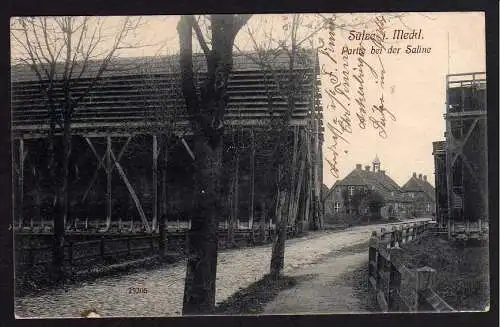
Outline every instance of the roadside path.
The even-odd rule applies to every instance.
[[[82,311],[95,308],[102,317],[137,317],[160,316],[177,316],[181,315],[185,272],[185,261],[151,270],[139,271],[125,275],[104,278],[71,286],[66,289],[58,289],[39,295],[31,295],[15,299],[15,314],[20,317],[79,317]],[[360,226],[341,231],[326,231],[308,234],[308,236],[287,241],[285,255],[285,274],[293,273],[297,268],[314,269],[314,265],[320,262],[334,250],[349,246],[354,246],[368,241],[372,231],[388,225]],[[221,251],[218,258],[216,296],[216,302],[221,303],[239,290],[247,287],[268,273],[271,254],[271,245]],[[129,288],[147,288],[147,294],[129,294]],[[349,259],[338,266],[351,266]],[[351,260],[361,263],[361,257]]]

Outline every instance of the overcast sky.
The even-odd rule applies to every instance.
[[[428,176],[430,181],[434,184],[434,166],[432,154],[432,141],[444,140],[445,80],[447,72],[460,73],[485,71],[485,29],[483,13],[409,13],[397,18],[392,15],[350,14],[336,15],[336,24],[356,25],[357,32],[377,33],[376,17],[383,21],[377,29],[385,31],[386,38],[382,44],[385,49],[380,56],[370,54],[373,40],[362,41],[368,52],[363,56],[351,52],[347,58],[347,66],[343,66],[342,48],[347,45],[351,50],[359,47],[359,41],[348,39],[351,28],[346,26],[345,31],[335,30],[335,43],[328,48],[329,33],[325,30],[313,37],[313,45],[317,47],[324,43],[323,52],[319,57],[322,68],[322,95],[324,111],[325,133],[324,156],[338,167],[337,177],[330,172],[330,165],[324,160],[324,183],[330,187],[339,178],[345,177],[358,163],[368,165],[378,154],[384,170],[401,186],[411,177],[412,171]],[[159,54],[172,54],[178,52],[178,41],[176,27],[179,16],[149,16],[142,18],[143,24],[132,36],[131,42],[140,42],[152,46],[121,52],[122,56],[147,56]],[[340,117],[343,111],[338,103],[334,108],[327,90],[334,90],[329,72],[341,76],[342,69],[346,67],[348,90],[343,100],[341,93],[336,93],[336,98],[349,109],[352,131],[342,135],[349,143],[340,140],[335,149],[338,153],[336,159],[328,148],[333,145],[333,134],[327,127],[327,123],[333,124],[334,119]],[[276,38],[286,38],[282,27],[286,22],[284,15],[254,15],[247,24],[258,36],[272,28]],[[361,130],[356,114],[360,107],[355,101],[360,85],[356,78],[359,74],[360,58],[364,61],[363,71],[364,75],[363,92],[366,99],[366,128]],[[386,139],[379,136],[380,129],[375,129],[369,119],[370,115],[380,118],[371,108],[379,103],[383,94],[386,119]],[[393,40],[394,30],[402,29],[406,34],[415,30],[421,39]],[[251,49],[245,28],[239,34],[236,41],[240,48],[246,50]],[[300,30],[306,36],[314,27],[316,16],[304,16],[304,25],[313,24]],[[402,53],[409,46],[430,49],[430,53],[407,54]],[[107,20],[109,33],[113,34],[114,28],[123,18],[112,17]],[[401,48],[400,54],[389,54],[385,51],[392,46]],[[337,64],[324,54],[328,52]],[[379,79],[383,74],[383,90]],[[11,50],[16,54],[16,48],[12,45]],[[389,112],[394,115],[394,120],[390,118]],[[369,22],[365,27],[361,22]]]

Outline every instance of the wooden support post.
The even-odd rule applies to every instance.
[[[250,196],[249,220],[249,228],[253,230],[254,210],[255,187],[255,137],[253,129],[251,131],[251,143],[250,162],[251,174],[250,181],[251,185]]]
[[[391,248],[390,253],[390,260],[391,260],[389,281],[388,306],[389,310],[393,311],[397,309],[396,304],[397,293],[400,288],[401,284],[401,275],[397,268],[398,268],[396,264],[400,259],[402,255],[402,249],[395,247],[397,248]]]
[[[106,230],[108,230],[110,226],[111,222],[112,210],[112,184],[111,186],[112,180],[111,168],[112,164],[111,159],[112,144],[111,137],[107,135],[106,141],[107,139],[106,160],[106,171],[107,181],[106,186],[107,184],[106,203]]]
[[[164,150],[164,160],[163,167],[161,175],[162,182],[162,186],[161,197],[162,197],[161,204],[161,213],[159,225],[159,251],[161,256],[164,256],[167,242],[166,243],[167,232],[166,234],[167,228],[166,229],[167,220],[166,222],[167,216],[167,191],[166,180],[168,157],[168,147],[165,141]]]
[[[392,226],[391,230],[390,239],[390,247],[392,248],[396,246],[397,238],[397,231],[396,226]]]
[[[23,222],[23,218],[24,196],[24,161],[25,157],[24,152],[24,141],[22,137],[19,141],[19,182],[18,180],[19,186],[18,216],[19,222],[19,227],[22,228]]]
[[[153,135],[153,191],[153,211],[152,228],[152,232],[155,232],[157,230],[158,212],[158,168],[157,164],[158,154],[157,135]]]

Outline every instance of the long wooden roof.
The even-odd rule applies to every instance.
[[[180,88],[180,77],[177,56],[167,57],[121,58],[113,61],[98,83],[80,103],[75,111],[72,122],[73,133],[87,135],[98,133],[119,133],[142,132],[157,128],[171,128],[174,121],[176,129],[185,130],[188,126],[185,105]],[[228,89],[229,99],[225,120],[227,125],[253,126],[266,124],[271,114],[275,115],[285,111],[287,107],[285,92],[279,90],[276,80],[270,75],[276,74],[282,81],[286,81],[288,58],[285,54],[278,54],[272,61],[272,73],[266,72],[253,59],[252,54],[243,54],[234,56],[234,66],[229,81]],[[12,90],[13,132],[17,134],[44,135],[48,130],[49,116],[47,100],[42,88],[43,84],[27,66],[13,66],[12,71]],[[297,62],[296,71],[307,78],[301,79],[301,83],[295,95],[296,107],[291,121],[292,125],[306,126],[310,121],[313,108],[318,112],[321,127],[321,108],[317,59],[315,53],[310,51]],[[90,62],[79,78],[72,80],[73,97],[78,98],[92,81],[101,62]],[[199,85],[203,79],[205,68],[205,61],[201,55],[195,55],[193,64]],[[62,99],[62,79],[56,83],[56,90],[61,90],[56,99]],[[72,76],[78,76],[82,68],[76,65]],[[56,70],[59,77],[63,70],[63,66],[59,65]],[[270,98],[272,102],[272,110],[270,110]]]

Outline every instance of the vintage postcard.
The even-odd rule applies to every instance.
[[[241,14],[170,16],[88,16],[12,17],[10,24],[11,47],[12,169],[15,290],[15,317],[20,318],[165,317],[187,315],[222,315],[488,311],[490,307],[489,262],[489,237],[485,19],[484,12],[392,13]]]

